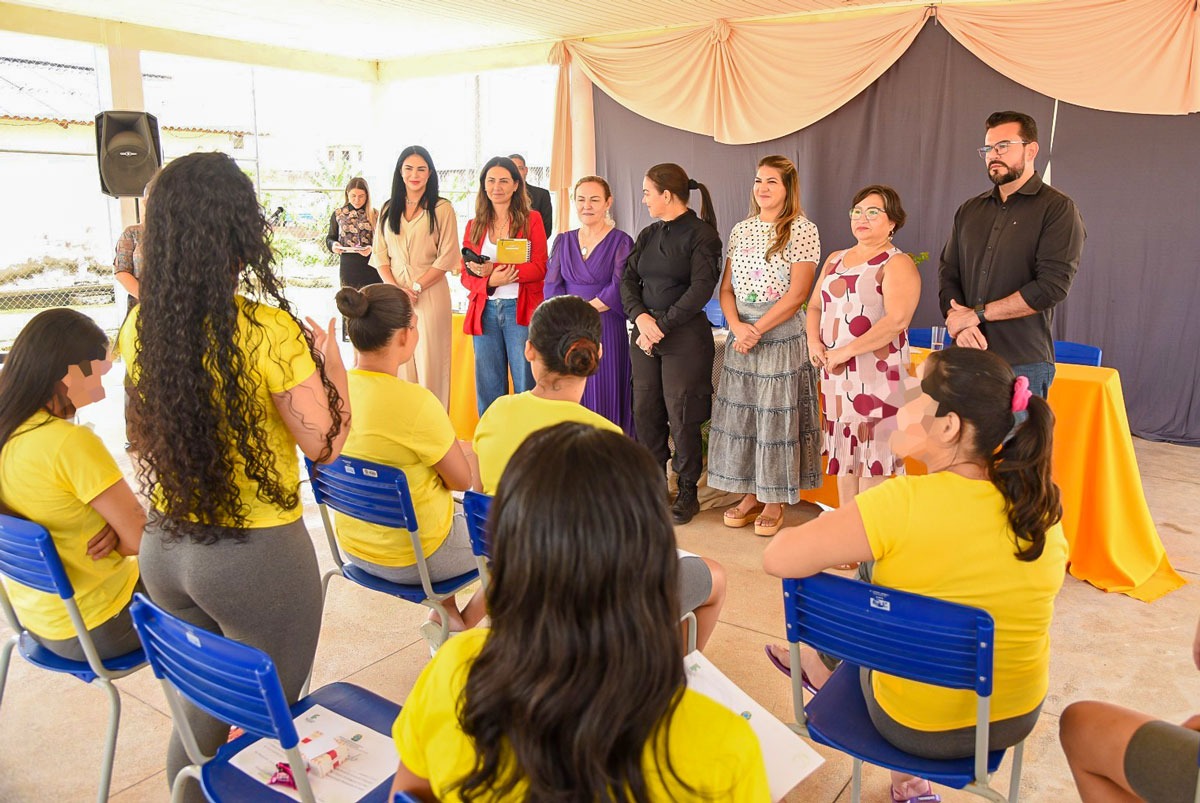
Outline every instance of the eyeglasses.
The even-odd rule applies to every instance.
[[[993,151],[997,156],[1003,156],[1012,145],[1024,145],[1031,144],[1030,141],[1022,140],[1010,140],[998,142],[993,145],[981,147],[977,149],[981,159],[987,160],[989,156]]]
[[[855,208],[849,209],[849,218],[852,220],[859,220],[865,215],[870,222],[875,222],[885,211],[877,207],[869,207],[865,209]]]

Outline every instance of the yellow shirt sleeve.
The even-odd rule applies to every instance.
[[[854,499],[862,518],[874,559],[879,561],[894,551],[907,540],[912,506],[912,490],[909,477],[903,475],[891,478],[877,486],[857,495]]]
[[[425,730],[424,723],[425,710],[428,706],[427,687],[432,683],[431,676],[436,673],[437,655],[422,670],[407,698],[393,726],[392,734],[400,760],[408,770],[418,777],[428,780],[430,776],[430,767],[425,755],[422,734]]]
[[[98,436],[88,428],[77,425],[64,440],[56,465],[58,481],[82,502],[89,503],[109,488],[124,478],[114,459]]]
[[[414,438],[407,444],[425,464],[432,466],[441,461],[455,444],[457,437],[449,417],[436,396],[427,391],[421,398],[420,410],[413,411],[414,420],[420,425],[414,432]]]

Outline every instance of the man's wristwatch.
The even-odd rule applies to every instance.
[[[420,282],[413,282],[412,287],[413,291],[419,295],[422,291],[422,286]]]
[[[985,308],[986,304],[978,304],[973,308],[980,324],[981,323],[986,322]]]

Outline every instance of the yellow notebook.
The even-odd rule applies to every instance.
[[[531,255],[531,242],[527,239],[519,239],[501,238],[496,244],[497,252],[494,262],[502,264],[522,264],[530,261]]]

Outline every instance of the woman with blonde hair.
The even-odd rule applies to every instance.
[[[798,503],[801,490],[820,486],[820,434],[816,369],[810,364],[801,310],[810,290],[821,251],[817,227],[803,215],[797,169],[785,156],[768,156],[759,161],[751,195],[750,216],[734,226],[730,236],[719,298],[730,329],[721,381],[714,408],[710,438],[708,484],[716,489],[745,494],[739,504],[724,513],[725,526],[741,527],[753,520],[756,535],[773,536],[782,526],[784,505]]]

